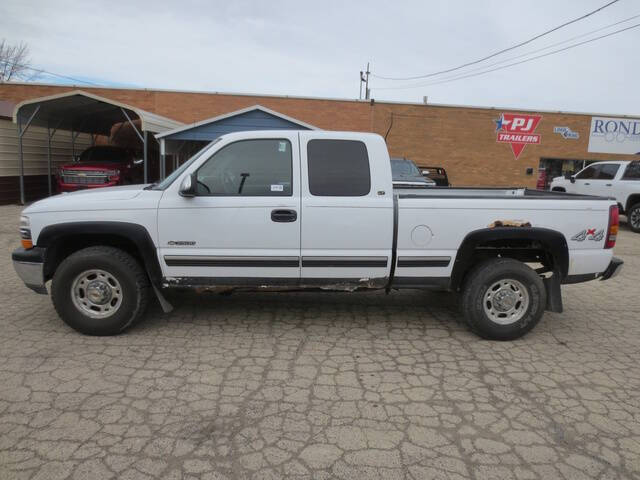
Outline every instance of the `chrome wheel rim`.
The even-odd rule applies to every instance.
[[[631,211],[631,213],[629,219],[629,221],[633,227],[637,229],[640,228],[640,208],[636,208]]]
[[[92,269],[83,272],[77,276],[72,284],[71,293],[72,301],[76,308],[84,314],[92,318],[106,318],[111,316],[116,313],[122,304],[123,295],[121,286],[115,276],[103,270],[97,269]]]
[[[502,279],[492,284],[486,291],[484,295],[483,304],[485,313],[491,321],[501,325],[508,325],[516,322],[523,318],[529,306],[529,293],[525,286],[519,281],[512,279]]]

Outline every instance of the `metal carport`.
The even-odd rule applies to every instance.
[[[155,135],[160,144],[161,166],[160,174],[163,179],[165,175],[165,161],[166,155],[173,155],[173,169],[177,167],[179,158],[190,156],[205,145],[226,133],[255,130],[317,130],[318,128],[307,123],[259,105],[254,105],[249,107],[187,125]]]
[[[135,107],[79,90],[22,101],[15,106],[13,113],[13,122],[17,124],[19,147],[20,193],[21,203],[25,204],[24,179],[24,165],[22,137],[30,126],[46,127],[48,134],[48,183],[49,195],[52,194],[51,176],[51,140],[57,131],[62,130],[70,131],[72,143],[79,133],[110,136],[112,127],[116,124],[126,122],[130,125],[143,145],[144,159],[144,182],[148,182],[148,133],[156,134],[177,128],[185,124]],[[140,129],[135,125],[139,119]]]

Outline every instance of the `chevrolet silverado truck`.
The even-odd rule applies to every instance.
[[[618,204],[620,212],[627,216],[629,226],[635,233],[640,233],[640,161],[620,161],[598,162],[591,164],[574,175],[569,175],[565,177],[556,177],[551,181],[550,190],[555,191],[595,195],[615,198]]]
[[[70,192],[82,189],[107,187],[125,184],[139,183],[142,179],[142,158],[137,158],[133,150],[121,147],[103,145],[105,146],[93,146],[83,151],[76,162],[64,165],[59,168],[57,174],[57,192]]]
[[[49,279],[53,306],[70,327],[89,335],[119,334],[140,318],[153,295],[166,312],[172,308],[163,291],[173,288],[208,288],[218,290],[291,290],[312,289],[347,292],[376,289],[433,289],[460,292],[461,311],[470,328],[484,338],[506,340],[521,337],[537,324],[545,310],[562,311],[561,284],[608,278],[618,273],[623,263],[612,255],[618,227],[618,210],[614,199],[512,188],[430,188],[411,193],[393,189],[389,155],[383,138],[376,134],[320,131],[254,131],[223,135],[200,151],[164,180],[152,185],[124,186],[62,194],[34,203],[22,212],[20,231],[23,246],[12,254],[15,270],[29,288],[46,294]]]

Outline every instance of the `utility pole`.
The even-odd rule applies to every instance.
[[[367,99],[367,101],[370,97],[369,80],[370,70],[369,61],[367,64],[366,78],[365,89],[365,99]]]
[[[370,69],[370,65],[368,61],[366,72],[360,71],[360,93],[359,98],[361,101],[362,97],[362,85],[364,82],[365,86],[365,99],[369,100],[370,96],[369,81]]]

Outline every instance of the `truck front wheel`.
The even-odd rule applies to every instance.
[[[546,291],[542,280],[536,272],[522,262],[508,258],[496,258],[481,263],[472,269],[465,281],[462,298],[463,314],[470,329],[484,338],[494,340],[512,340],[523,336],[539,322],[544,312],[546,301]]]
[[[138,262],[129,254],[119,249],[106,246],[95,246],[80,250],[67,257],[58,267],[53,278],[51,292],[54,307],[64,322],[74,329],[84,334],[101,336],[118,334],[128,327],[143,314],[148,302],[149,292],[149,282],[146,274]]]

